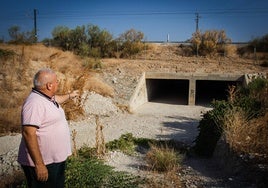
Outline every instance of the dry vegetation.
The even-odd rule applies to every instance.
[[[268,91],[268,87],[267,83],[262,89],[257,89],[257,91],[252,91],[251,96],[259,101],[261,105],[262,113],[264,114],[257,116],[255,119],[249,116],[255,116],[257,112],[250,113],[250,115],[245,111],[239,107],[235,107],[231,108],[224,114],[222,122],[223,122],[224,136],[226,141],[235,152],[241,154],[248,154],[255,155],[258,157],[267,158],[268,156],[268,107],[268,94],[267,96]],[[233,87],[229,89],[229,102],[233,105],[237,94],[237,90]],[[264,163],[268,163],[266,159]]]
[[[32,83],[32,79],[36,71],[41,68],[48,67],[56,71],[59,81],[60,79],[59,93],[65,93],[71,90],[77,89],[81,92],[88,90],[94,91],[106,96],[113,96],[113,89],[96,76],[96,72],[84,70],[81,59],[70,52],[64,52],[55,48],[48,48],[41,45],[26,46],[20,45],[1,45],[0,48],[8,51],[13,52],[11,56],[6,58],[1,58],[0,77],[0,81],[1,89],[0,93],[1,97],[0,102],[1,106],[0,133],[3,134],[15,132],[18,132],[20,119],[20,108],[25,98],[29,93],[33,85]],[[82,114],[82,110],[72,101],[65,104],[64,106],[66,110],[67,117],[70,119],[77,118],[74,114]],[[72,108],[68,108],[68,106],[72,106]],[[77,111],[74,113],[71,111]],[[80,111],[80,113],[76,112]]]
[[[239,111],[233,111],[226,114],[224,121],[225,127],[224,134],[228,143],[232,149],[238,153],[254,154],[266,157],[268,156],[268,142],[267,144],[268,136],[268,112],[263,116],[259,117],[259,118],[248,121],[246,120],[248,119],[243,111],[237,110]]]

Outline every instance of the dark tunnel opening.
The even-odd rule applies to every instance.
[[[233,85],[236,86],[238,85],[238,82],[236,81],[215,80],[214,80],[196,80],[196,93],[195,104],[198,105],[203,105],[207,106],[208,105],[214,100],[227,100],[228,98],[228,87]]]
[[[188,105],[189,95],[189,79],[146,79],[146,84],[148,99],[149,102],[153,102],[170,104],[181,105]],[[236,86],[241,84],[241,81],[212,80],[196,80],[195,105],[205,106],[209,106],[213,100],[227,100],[228,96],[228,87],[234,85]]]
[[[184,105],[188,105],[188,98],[189,84],[189,80],[185,80],[165,79],[146,79],[146,84],[148,93],[148,101],[150,102],[154,102],[171,104]]]

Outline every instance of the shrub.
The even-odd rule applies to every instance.
[[[198,53],[205,56],[215,55],[217,53],[223,52],[226,44],[232,41],[228,38],[224,30],[216,31],[218,30],[209,30],[202,33],[200,31],[194,32],[192,38],[191,37],[192,48],[194,53]]]
[[[199,123],[198,127],[199,131],[199,134],[195,140],[195,145],[193,149],[195,153],[201,156],[207,157],[211,157],[213,153],[216,146],[217,142],[221,136],[222,132],[221,121],[221,117],[223,117],[226,111],[229,107],[230,105],[228,102],[224,101],[213,101],[212,105],[213,109],[213,110],[209,111],[203,115],[203,117]]]
[[[83,67],[88,70],[95,69],[100,69],[102,68],[102,64],[100,60],[98,59],[89,58],[85,58],[83,62]]]
[[[268,153],[268,142],[267,144],[268,132],[267,122],[268,121],[264,120],[268,118],[268,113],[264,116],[256,118],[249,120],[250,119],[243,110],[238,108],[234,109],[230,109],[225,115],[223,119],[224,138],[229,145],[232,149],[234,151],[239,154],[244,153],[255,153],[267,155]]]
[[[81,56],[82,57],[87,57],[89,55],[90,49],[88,45],[84,42],[80,43],[82,44],[79,44],[77,52],[77,54]]]
[[[224,132],[227,141],[233,149],[239,148],[239,145],[243,145],[243,151],[252,151],[253,145],[257,148],[261,148],[259,143],[263,143],[264,138],[268,138],[268,132],[264,127],[255,125],[253,122],[257,122],[257,119],[261,119],[260,125],[267,125],[267,119],[265,123],[263,116],[267,117],[267,95],[268,85],[266,79],[258,78],[248,84],[248,86],[235,91],[233,89],[229,91],[230,96],[228,101],[214,101],[212,104],[213,109],[204,114],[198,126],[199,134],[195,140],[195,144],[193,148],[196,154],[201,156],[210,157],[212,156],[217,143],[223,132]],[[247,140],[248,138],[256,140],[260,140],[247,145]],[[267,146],[263,144],[265,148]]]
[[[128,58],[132,57],[132,56],[137,54],[143,50],[144,49],[144,45],[140,42],[133,42],[127,41],[123,43],[121,53],[121,57]]]
[[[132,134],[133,133],[128,133],[121,135],[122,136],[118,139],[116,139],[106,144],[106,148],[109,150],[120,150],[124,152],[124,153],[131,154],[135,151],[135,139]]]
[[[236,104],[237,102],[236,106],[238,106],[242,107],[244,111],[246,111],[248,116],[252,117],[256,117],[263,114],[265,110],[268,106],[267,101],[268,81],[267,79],[260,78],[256,78],[251,82],[244,88],[242,88],[237,97]]]
[[[233,57],[237,56],[237,47],[234,45],[226,45],[224,48],[224,52],[225,56],[229,57]]]

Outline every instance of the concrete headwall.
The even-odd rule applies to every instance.
[[[133,94],[130,100],[129,105],[129,109],[132,113],[133,112],[140,106],[145,103],[148,102],[148,94],[149,96],[151,91],[150,89],[151,87],[146,85],[146,80],[149,79],[163,79],[167,80],[171,79],[182,80],[188,80],[189,82],[188,101],[188,105],[195,105],[196,95],[196,81],[198,80],[219,81],[235,81],[243,83],[243,82],[247,84],[247,82],[245,82],[245,75],[237,74],[200,74],[194,73],[196,74],[182,73],[173,73],[151,72],[145,72],[147,73],[143,73]]]
[[[146,73],[143,73],[140,79],[130,100],[129,105],[129,111],[132,112],[138,107],[147,102],[148,102],[147,89],[145,79],[146,81],[145,74]]]

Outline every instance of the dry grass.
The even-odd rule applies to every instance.
[[[222,121],[224,125],[223,126],[223,131],[226,141],[229,145],[232,150],[238,153],[255,154],[257,155],[268,156],[268,123],[267,100],[267,91],[268,87],[267,86],[262,89],[257,91],[259,92],[254,92],[252,97],[253,97],[260,101],[264,109],[265,115],[254,118],[248,117],[247,113],[238,107],[232,107],[225,113]],[[237,89],[233,86],[229,88],[229,97],[228,99],[231,104],[234,105],[235,99],[237,96]]]
[[[95,92],[105,96],[113,96],[113,89],[97,77],[95,72],[87,70],[84,70],[81,59],[70,52],[64,52],[58,49],[46,47],[40,44],[28,46],[20,45],[10,45],[0,44],[0,49],[14,52],[12,56],[4,57],[0,59],[0,88],[1,86],[0,95],[0,104],[1,108],[0,115],[0,134],[3,135],[15,132],[20,132],[20,110],[23,102],[33,87],[32,80],[35,73],[40,69],[46,67],[53,69],[57,74],[58,78],[60,81],[59,89],[58,93],[60,94],[77,89],[79,90],[81,94],[85,91],[95,91]],[[69,101],[62,105],[66,113],[66,116],[69,120],[78,118],[83,115],[83,110],[79,104],[79,100],[75,101]]]
[[[166,145],[167,146],[156,146],[151,144],[150,147],[150,149],[146,155],[146,159],[148,166],[150,170],[155,170],[161,172],[166,172],[171,170],[177,166],[179,161],[178,159],[179,159],[177,154],[174,149],[175,148],[170,148]]]
[[[268,156],[268,141],[267,143],[268,137],[268,113],[264,116],[248,121],[246,120],[248,119],[243,111],[239,110],[233,110],[225,115],[224,122],[224,133],[226,141],[235,152],[240,153],[252,153],[250,154],[256,153]]]
[[[148,168],[153,175],[152,177],[148,176],[148,180],[147,185],[149,187],[154,187],[158,188],[163,187],[182,187],[183,185],[178,176],[179,165],[183,159],[182,155],[178,155],[174,148],[171,148],[166,145],[164,146],[158,146],[150,144],[150,150],[147,152],[145,160],[146,160],[148,167]]]

